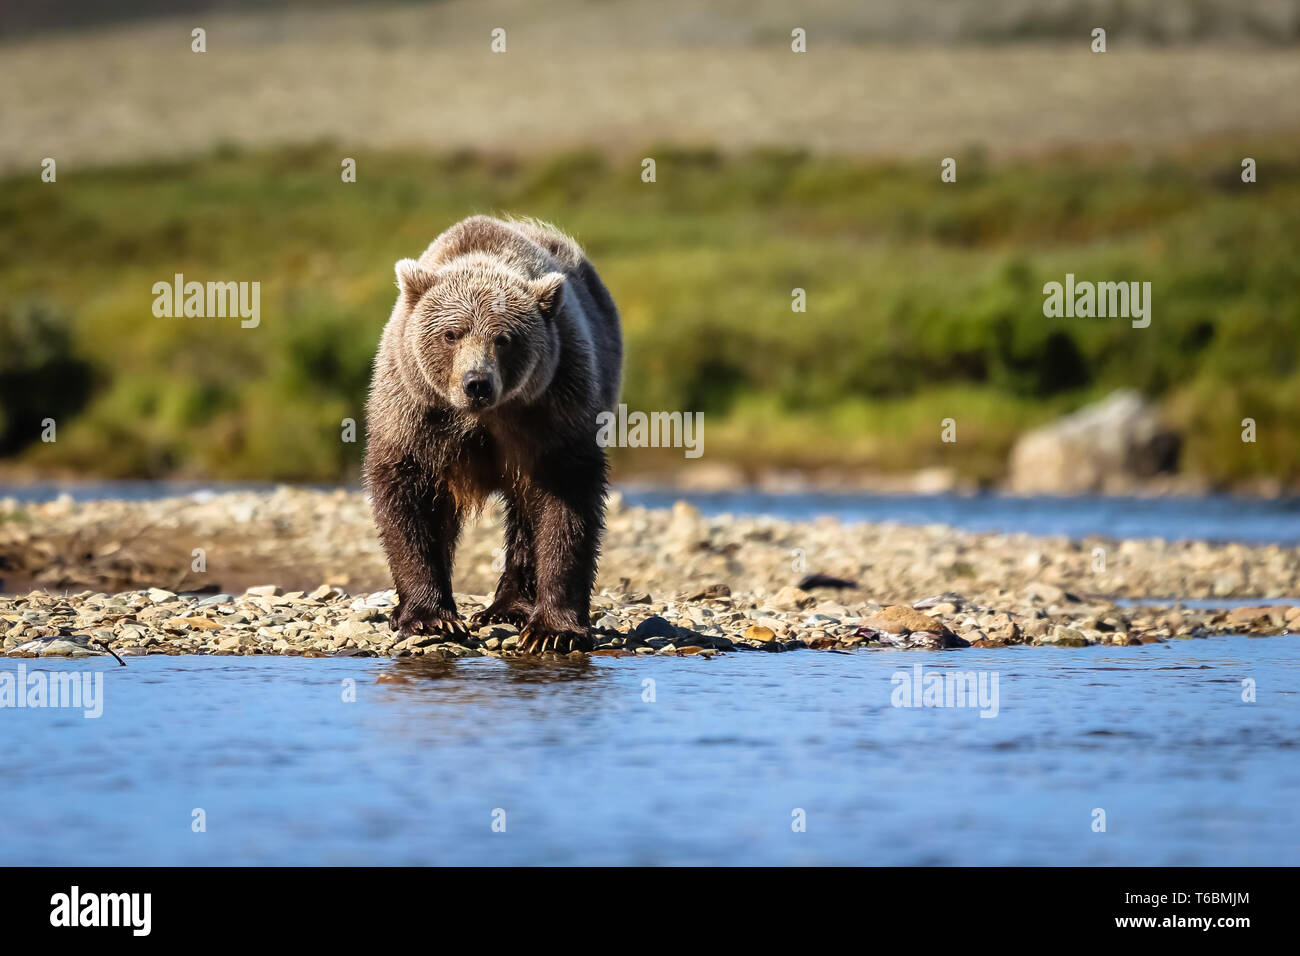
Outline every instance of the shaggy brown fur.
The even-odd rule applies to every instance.
[[[369,396],[365,481],[400,602],[390,622],[402,635],[466,632],[452,598],[452,562],[462,519],[496,491],[506,500],[506,563],[492,603],[473,623],[510,622],[521,626],[521,651],[590,649],[589,607],[604,519],[607,461],[597,441],[596,414],[616,408],[621,376],[622,343],[617,312],[610,295],[576,243],[551,226],[529,220],[500,220],[476,215],[457,224],[437,238],[417,261],[406,259],[396,263],[399,294],[379,347]]]

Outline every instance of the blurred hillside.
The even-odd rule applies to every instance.
[[[330,138],[345,147],[510,150],[534,154],[594,147],[614,155],[663,141],[735,151],[766,147],[864,155],[941,157],[976,143],[993,155],[1025,155],[1061,146],[1125,143],[1144,148],[1212,134],[1300,128],[1300,78],[1300,59],[1294,48],[1300,2],[1110,3],[891,1],[883,3],[814,2],[792,14],[786,4],[740,0],[629,2],[491,0],[427,5],[288,7],[276,13],[217,13],[132,22],[119,28],[43,33],[0,44],[6,80],[0,87],[0,170],[30,169],[50,155],[70,170],[106,163],[194,155],[228,143],[248,148]],[[1110,32],[1106,55],[1090,53],[1090,32],[1100,16]],[[190,31],[197,25],[207,30],[207,53],[191,53]],[[790,52],[792,27],[808,30],[808,53]],[[490,52],[490,31],[506,28],[507,53]],[[1165,34],[1190,43],[1158,43]]]
[[[188,0],[157,20],[149,4],[54,3],[5,12],[0,24],[0,171],[0,461],[8,467],[84,474],[333,480],[354,477],[362,446],[339,441],[341,419],[361,417],[370,359],[393,300],[392,262],[417,253],[445,226],[473,212],[500,211],[551,219],[584,242],[623,310],[628,339],[625,398],[631,408],[705,411],[705,460],[758,465],[897,470],[943,465],[975,479],[998,479],[1017,434],[1122,386],[1142,390],[1184,435],[1183,467],[1216,480],[1299,479],[1300,195],[1300,2],[1082,3],[935,0],[802,4],[796,16],[776,2],[448,2],[422,5],[290,4],[272,13]],[[1041,286],[1070,272],[1082,279],[1152,282],[1152,327],[1135,331],[1124,320],[1043,318]],[[194,280],[260,281],[262,322],[256,330],[228,320],[154,318],[152,285],[179,272]],[[622,473],[682,463],[680,452],[620,452]],[[1104,57],[1087,51],[1093,25],[1110,31]],[[1259,160],[1259,183],[1241,184],[1241,157]],[[939,182],[939,160],[958,158],[958,183]],[[807,28],[809,53],[790,53],[789,30]],[[490,53],[489,30],[507,28],[508,53]],[[958,419],[957,443],[938,442],[940,420]],[[1261,441],[1241,443],[1241,418],[1257,419]],[[208,30],[208,53],[190,53],[190,29]],[[357,183],[340,182],[341,158],[357,159]],[[58,441],[39,441],[43,418],[58,419]],[[640,182],[644,156],[658,161],[658,182]],[[57,183],[39,180],[44,157],[58,160]],[[807,289],[807,313],[789,311],[794,287]]]
[[[756,44],[787,35],[796,24],[837,42],[940,43],[977,43],[1074,38],[1099,25],[1146,43],[1243,43],[1285,45],[1300,41],[1300,4],[1295,0],[919,0],[875,0],[853,3],[842,0],[709,0],[657,0],[652,4],[627,0],[553,0],[542,5],[531,0],[412,0],[388,5],[419,10],[411,24],[430,28],[433,43],[458,45],[468,36],[476,37],[481,15],[496,15],[498,25],[523,25],[552,44],[558,37],[596,43],[731,44]],[[0,36],[21,36],[41,32],[68,32],[165,16],[207,17],[235,13],[343,13],[364,10],[368,25],[378,4],[363,0],[171,0],[45,0],[40,5],[7,5],[0,20]],[[335,33],[344,21],[312,17],[299,22],[319,37]]]

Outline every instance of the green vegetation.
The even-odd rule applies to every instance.
[[[624,397],[630,408],[705,411],[705,459],[774,465],[857,465],[888,470],[945,464],[979,478],[997,477],[1016,434],[1124,385],[1156,397],[1185,436],[1184,466],[1217,479],[1300,476],[1300,259],[1300,139],[1212,143],[1154,158],[1115,150],[994,164],[977,154],[958,156],[958,184],[940,184],[937,161],[920,165],[766,151],[737,156],[654,147],[659,182],[641,183],[639,156],[618,163],[587,152],[536,161],[472,154],[358,154],[358,183],[340,182],[340,150],[326,144],[244,153],[230,148],[190,161],[87,171],[61,168],[57,185],[26,174],[0,188],[0,373],[1,429],[23,465],[111,476],[200,475],[225,478],[330,479],[354,477],[363,446],[339,441],[342,419],[361,421],[370,360],[394,298],[393,261],[418,254],[441,229],[469,213],[501,211],[550,219],[582,240],[622,308],[628,345]],[[1071,271],[1080,279],[1152,282],[1153,321],[1141,331],[1122,319],[1049,319],[1042,316],[1042,285]],[[260,281],[261,326],[242,330],[237,319],[155,318],[151,287],[176,273],[192,280]],[[617,462],[624,472],[681,458],[625,451]],[[56,444],[35,441],[44,403],[60,423]],[[60,322],[70,323],[71,351],[54,359],[47,354]],[[1260,183],[1240,183],[1241,155],[1259,160]],[[939,443],[940,420],[958,419],[958,443]],[[1242,444],[1240,420],[1255,418],[1262,439]],[[807,289],[807,313],[791,313],[791,289]]]
[[[12,454],[39,437],[47,420],[55,421],[78,412],[88,397],[91,383],[90,363],[76,357],[72,348],[72,331],[67,317],[54,315],[39,306],[27,302],[0,302],[0,417],[0,456]]]

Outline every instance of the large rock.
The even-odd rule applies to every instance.
[[[938,619],[904,606],[886,606],[874,615],[864,619],[855,634],[872,640],[902,648],[916,647],[934,649],[971,646],[966,640],[956,635]]]
[[[1136,480],[1176,470],[1181,439],[1161,423],[1155,408],[1134,390],[1118,390],[1099,403],[1087,406],[1049,425],[1025,433],[1016,443],[1010,456],[1009,485],[1013,491],[1069,494],[1100,491],[1119,491],[1131,488]]]

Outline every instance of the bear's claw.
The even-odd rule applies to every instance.
[[[428,608],[412,606],[404,611],[400,603],[390,616],[390,627],[404,638],[417,635],[441,636],[451,640],[461,641],[469,639],[470,634],[466,623],[454,609]]]
[[[588,630],[544,630],[529,624],[521,631],[517,651],[526,654],[535,654],[550,650],[559,653],[567,653],[573,651],[591,652],[594,644]]]
[[[520,599],[496,600],[485,609],[471,616],[470,625],[475,628],[498,623],[508,624],[521,629],[525,627],[532,613],[532,607]]]

